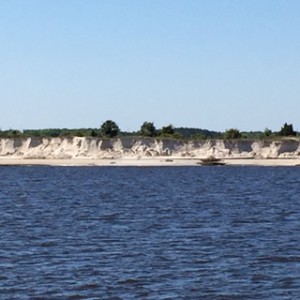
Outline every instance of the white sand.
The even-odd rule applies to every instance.
[[[38,165],[61,166],[200,166],[200,159],[180,158],[171,158],[173,157],[165,158],[158,157],[150,158],[143,158],[139,159],[135,158],[106,159],[88,159],[83,158],[67,159],[27,159],[2,157],[0,160],[0,165]],[[248,166],[300,166],[300,159],[225,159],[221,161],[227,165]]]
[[[71,137],[67,138],[48,138],[0,139],[0,165],[38,165],[83,166],[89,165],[102,166],[192,166],[199,165],[201,158],[214,158],[221,159],[226,165],[250,165],[273,166],[291,166],[300,165],[300,139],[262,140],[247,140],[233,141],[221,140],[187,141],[167,139],[163,140],[152,138],[121,138],[108,140],[98,138]]]

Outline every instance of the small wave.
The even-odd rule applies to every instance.
[[[69,300],[73,300],[86,299],[86,297],[85,296],[79,295],[75,294],[77,295],[72,295],[68,296],[68,298]]]
[[[262,257],[258,260],[263,261],[277,263],[300,263],[300,256],[272,256],[268,257],[268,256],[266,257]]]
[[[57,242],[55,241],[46,241],[39,243],[38,246],[43,247],[50,247],[57,246]]]
[[[295,285],[294,278],[290,277],[287,277],[280,279],[278,283],[278,284],[280,287],[285,289],[290,288]]]
[[[85,284],[75,287],[74,290],[78,291],[91,290],[97,289],[100,288],[100,285],[96,283],[89,283]]]
[[[130,278],[124,280],[118,281],[118,284],[123,285],[135,285],[141,282],[139,281],[141,280]]]
[[[271,277],[264,274],[254,274],[251,279],[251,280],[253,283],[257,283],[263,281],[270,281],[271,279]]]

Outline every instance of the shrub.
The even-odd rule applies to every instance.
[[[280,132],[279,130],[279,135],[282,136],[296,136],[296,132],[293,129],[293,125],[291,124],[284,123],[283,127],[282,125]]]
[[[118,126],[115,122],[111,120],[106,120],[101,126],[100,130],[102,135],[108,137],[112,138],[117,136],[119,134],[120,130]]]
[[[227,139],[238,139],[242,137],[242,136],[239,130],[237,129],[232,128],[227,130],[226,130],[224,134],[224,138]]]
[[[157,131],[155,127],[153,122],[144,122],[141,127],[140,132],[141,135],[144,136],[153,137],[157,135]]]

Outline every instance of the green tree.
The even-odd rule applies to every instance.
[[[98,135],[96,130],[94,129],[92,129],[90,135],[92,137],[96,137]]]
[[[204,140],[208,138],[203,134],[201,133],[196,133],[198,134],[193,134],[190,138],[193,140]]]
[[[162,127],[161,131],[161,135],[165,136],[169,135],[173,135],[174,133],[174,126],[170,124],[170,125],[163,127]]]
[[[101,126],[100,131],[102,135],[108,137],[112,138],[117,136],[120,132],[120,130],[118,126],[115,122],[111,120],[106,120]]]
[[[153,137],[157,135],[157,131],[155,127],[153,122],[144,122],[141,127],[140,132],[140,133],[142,136],[146,136]]]
[[[291,124],[284,123],[283,127],[282,125],[280,132],[279,130],[279,135],[282,136],[296,136],[296,132],[293,129],[293,125]]]
[[[232,128],[227,130],[226,130],[224,134],[224,138],[227,139],[238,139],[242,137],[242,136],[239,130],[237,129]]]
[[[270,129],[266,128],[265,127],[264,134],[267,138],[268,137],[271,136],[272,132]]]

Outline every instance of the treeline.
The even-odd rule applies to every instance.
[[[171,124],[158,129],[155,126],[153,122],[144,122],[138,131],[129,132],[121,131],[117,123],[111,120],[107,120],[99,128],[59,129],[61,128],[41,129],[29,129],[21,131],[19,130],[6,130],[4,131],[0,130],[0,138],[9,138],[46,137],[70,137],[74,136],[81,137],[99,137],[106,138],[138,136],[163,138],[186,139],[200,140],[207,139],[260,139],[284,137],[292,137],[300,135],[293,128],[292,124],[284,123],[280,130],[276,132],[273,132],[267,128],[263,131],[259,131],[241,132],[240,130],[233,128],[229,129],[224,132],[213,131],[205,129],[180,127],[175,127]]]
[[[0,131],[0,137],[5,138],[3,137],[9,138],[24,137],[22,138],[31,137],[60,137],[77,136],[81,137],[94,136],[98,136],[98,131],[100,130],[91,128],[69,129],[64,128],[62,129],[56,128],[52,128],[50,129],[32,129],[20,131],[21,130],[12,130]]]

